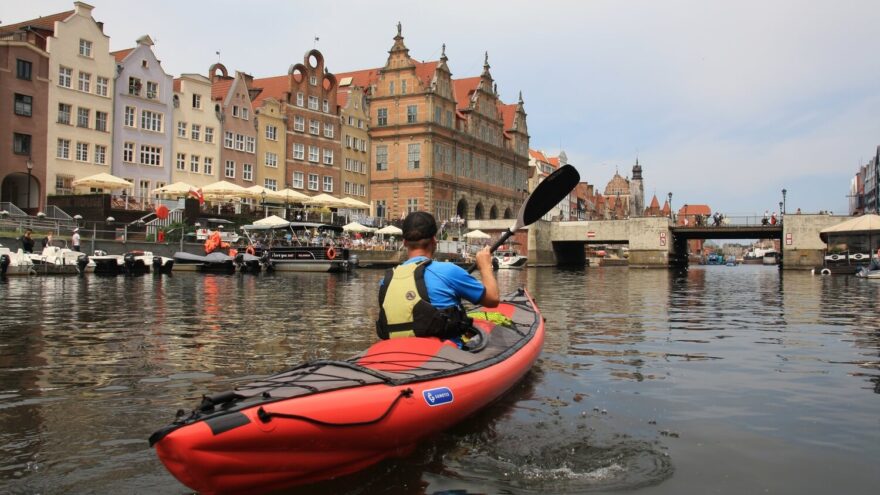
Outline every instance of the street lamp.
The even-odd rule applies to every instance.
[[[267,194],[265,190],[265,189],[261,191],[262,206],[264,206],[264,218],[269,216],[268,215],[268,210],[266,204],[266,198]]]
[[[29,154],[26,164],[28,174],[27,191],[27,209],[31,209],[31,182],[32,172],[34,165],[33,161],[31,156]]]
[[[673,194],[670,192],[669,191],[668,196],[669,216],[671,220],[673,217],[672,202],[672,198]]]
[[[786,204],[786,197],[787,191],[784,187],[781,192],[782,192],[782,196],[783,200],[781,209],[781,213],[785,214]]]

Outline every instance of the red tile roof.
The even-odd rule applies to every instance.
[[[533,158],[544,162],[549,163],[549,162],[545,155],[541,152],[536,150],[530,149],[529,150],[529,155]]]
[[[453,95],[457,103],[457,108],[460,110],[465,110],[470,108],[470,99],[474,91],[476,90],[481,78],[478,76],[460,79],[453,79]]]
[[[4,26],[0,26],[0,33],[16,31],[25,27],[31,27],[52,32],[54,33],[54,25],[56,21],[62,21],[74,14],[74,10],[66,11],[21,22]]]
[[[558,168],[560,164],[558,155],[557,157],[550,157],[548,161],[554,168]]]
[[[180,78],[177,78],[173,79],[173,91],[176,92],[180,92],[181,88],[181,80]]]
[[[652,209],[658,209],[659,211],[659,202],[656,196],[657,195],[654,195],[650,203],[650,206],[648,206]]]
[[[508,105],[504,104],[499,104],[499,109],[502,116],[503,122],[503,127],[505,131],[511,129],[512,129],[516,111],[516,106],[518,105],[512,104]]]
[[[711,215],[711,210],[708,205],[683,205],[679,211],[679,215]]]
[[[119,50],[111,53],[115,58],[117,62],[122,62],[128,54],[129,54],[136,48],[129,48],[127,49]]]
[[[340,107],[345,107],[347,104],[349,97],[349,92],[347,91],[337,91],[337,105]]]
[[[233,77],[228,79],[219,79],[212,83],[211,92],[211,96],[212,100],[224,100],[231,86],[235,79]]]
[[[334,75],[340,83],[341,83],[344,78],[352,77],[351,85],[367,88],[378,81],[378,76],[379,68],[369,69],[342,73],[335,73]]]
[[[274,98],[279,101],[284,101],[284,93],[289,90],[289,80],[287,75],[255,79],[252,82],[252,87],[261,89],[260,93],[254,98],[253,103],[254,109],[262,106],[264,100],[268,98]]]

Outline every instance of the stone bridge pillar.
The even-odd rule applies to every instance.
[[[781,242],[782,262],[783,269],[811,269],[823,265],[826,245],[819,236],[821,230],[838,224],[852,217],[814,214],[786,214],[783,220],[783,230]]]
[[[670,229],[669,219],[664,217],[641,217],[629,219],[627,223],[627,229],[629,241],[629,266],[645,268],[665,268],[670,266],[673,250],[673,241]]]

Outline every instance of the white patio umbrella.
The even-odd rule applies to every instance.
[[[157,188],[151,191],[152,194],[166,195],[169,196],[180,195],[184,195],[188,194],[190,190],[195,189],[195,186],[189,184],[181,181],[182,182],[177,182]]]
[[[306,204],[315,206],[319,206],[333,208],[347,208],[348,206],[340,199],[324,193],[318,195],[310,197]]]
[[[339,200],[343,203],[346,204],[348,208],[359,209],[365,209],[370,208],[370,205],[356,199],[350,197],[346,197]]]
[[[373,232],[375,229],[365,226],[357,222],[352,222],[342,227],[343,231],[350,232]]]
[[[479,230],[473,230],[464,235],[465,238],[474,239],[488,239],[492,237],[488,234]]]
[[[377,234],[394,235],[402,235],[402,230],[394,225],[388,225],[376,231]]]
[[[276,215],[272,215],[270,216],[253,222],[253,225],[264,227],[281,227],[289,225],[290,222]]]
[[[133,187],[132,183],[126,180],[107,173],[101,173],[75,180],[71,183],[75,187],[84,187],[106,189],[121,189]]]
[[[288,203],[304,203],[308,201],[310,197],[302,193],[297,191],[290,188],[287,188],[277,192],[284,201]]]
[[[219,181],[201,187],[203,194],[208,195],[239,197],[247,197],[248,193],[247,189],[236,184],[225,181]]]
[[[276,191],[271,190],[259,185],[255,185],[244,189],[248,191],[249,197],[262,200],[264,192],[267,200],[279,201],[283,201],[285,199],[283,195]]]

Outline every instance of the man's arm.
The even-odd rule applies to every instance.
[[[500,302],[500,297],[496,279],[495,279],[492,262],[492,255],[488,247],[485,247],[476,254],[476,264],[481,274],[482,283],[486,289],[480,303],[487,307],[496,307]]]

